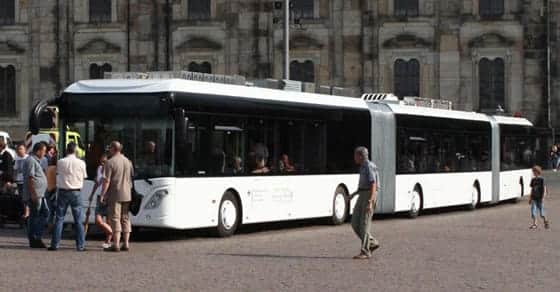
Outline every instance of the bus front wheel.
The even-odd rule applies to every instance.
[[[232,192],[228,191],[224,193],[219,208],[217,232],[219,237],[227,237],[233,235],[237,229],[239,225],[240,219],[240,204],[236,196]]]
[[[344,187],[338,186],[336,189],[333,199],[333,212],[331,222],[334,225],[339,225],[345,222],[347,218],[348,214],[349,204],[348,195]]]
[[[410,209],[408,213],[408,217],[412,219],[412,218],[416,218],[418,216],[422,206],[422,195],[420,189],[419,191],[419,187],[415,187],[412,193]]]

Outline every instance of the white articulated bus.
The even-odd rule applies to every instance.
[[[286,91],[176,79],[114,80],[81,81],[69,86],[59,98],[39,103],[32,112],[31,127],[33,131],[44,106],[57,106],[60,111],[60,130],[78,131],[85,143],[88,172],[94,178],[97,161],[112,140],[120,141],[136,169],[135,188],[144,197],[139,214],[132,218],[133,226],[181,229],[213,227],[223,236],[232,235],[241,224],[325,217],[330,217],[335,224],[343,223],[351,212],[352,202],[348,202],[347,196],[356,189],[358,180],[357,168],[353,162],[353,148],[363,145],[372,150],[372,159],[380,168],[380,198],[375,210],[380,213],[408,212],[412,217],[427,209],[459,205],[475,207],[480,203],[489,203],[518,198],[528,193],[530,170],[534,157],[531,123],[524,119],[488,116],[483,114],[403,105],[399,103]],[[85,205],[93,184],[91,179],[82,189]]]

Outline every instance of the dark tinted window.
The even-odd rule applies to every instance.
[[[111,22],[112,11],[112,0],[89,0],[89,21],[94,23],[105,22]]]
[[[481,17],[495,17],[502,16],[504,13],[504,0],[480,0],[479,3],[479,13]]]
[[[190,62],[188,66],[188,71],[195,72],[212,74],[212,67],[210,63],[208,62],[196,63],[198,62]]]
[[[194,176],[278,175],[318,174],[325,173],[354,173],[356,169],[352,156],[354,148],[361,145],[368,147],[370,139],[369,120],[367,112],[342,112],[332,115],[327,119],[309,119],[282,117],[261,117],[249,115],[231,115],[188,112],[188,129],[186,146],[181,151],[186,151],[187,162],[183,168],[176,171],[177,175]]]
[[[206,20],[210,19],[211,15],[211,0],[188,0],[188,18],[192,20]]]
[[[479,100],[480,110],[494,112],[499,106],[504,107],[504,101],[505,89],[504,78],[505,74],[504,69],[504,59],[498,58],[492,61],[486,58],[482,58],[479,63]]]
[[[12,115],[16,113],[16,71],[14,66],[9,65],[4,67],[0,66],[0,115]]]
[[[0,0],[0,25],[10,25],[15,23],[15,1],[17,0]]]
[[[112,67],[110,64],[106,63],[102,65],[92,64],[91,63],[89,70],[89,78],[92,79],[103,79],[104,77],[104,73],[107,72],[112,72]]]
[[[485,122],[423,117],[404,115],[397,115],[397,174],[418,173],[459,172],[482,171],[490,171],[490,124]]]
[[[290,0],[292,7],[291,7],[293,15],[295,19],[300,19],[305,18],[307,19],[314,18],[314,0],[293,0],[295,1],[291,1]]]
[[[353,153],[356,147],[360,146],[364,146],[371,150],[371,130],[369,113],[353,112],[343,112],[335,119],[328,121],[327,130],[327,165],[328,173],[352,173],[358,171],[353,161]]]
[[[419,80],[420,70],[420,66],[418,60],[414,59],[407,61],[401,59],[395,60],[394,69],[394,91],[396,95],[400,97],[411,96],[420,96]]]
[[[394,7],[395,15],[398,16],[404,17],[405,16],[418,16],[418,10],[419,12],[418,5],[419,0],[395,0],[394,3]]]
[[[535,163],[535,159],[536,137],[531,127],[518,126],[512,125],[500,125],[500,138],[501,142],[500,153],[500,167],[502,171],[522,169],[527,169],[533,167]]]
[[[311,83],[315,82],[315,72],[314,63],[309,60],[303,62],[295,61],[290,62],[290,79],[303,82],[311,82]]]

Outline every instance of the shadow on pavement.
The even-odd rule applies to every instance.
[[[15,243],[12,245],[8,245],[0,244],[0,251],[1,249],[12,250],[31,250],[29,246],[27,245],[22,245],[22,243],[18,242],[19,243]],[[26,242],[25,244],[27,244]]]
[[[133,241],[143,242],[189,240],[216,237],[214,229],[173,230],[169,229],[158,229],[140,228],[139,231],[133,232],[132,237]],[[303,228],[320,227],[330,225],[328,218],[318,218],[320,219],[297,220],[291,221],[253,224],[241,226],[236,234],[252,234],[285,230],[295,230]],[[465,206],[457,206],[455,207],[441,208],[430,210],[422,211],[419,219],[426,218],[435,215],[457,212],[468,212]],[[0,232],[0,237],[25,237],[25,231],[15,226],[8,228],[2,228],[2,232]],[[373,221],[382,220],[409,220],[406,213],[399,213],[395,214],[376,214]],[[101,241],[105,238],[104,234],[99,231],[95,225],[90,225],[90,230],[87,236],[87,240],[97,240]],[[507,201],[496,204],[479,206],[478,209],[483,209],[494,208],[506,205],[510,205],[513,201]],[[72,228],[67,228],[64,233],[63,239],[73,239],[74,236]]]
[[[231,253],[233,254],[225,253],[209,253],[206,255],[215,256],[220,256],[243,257],[261,258],[292,259],[310,259],[333,260],[333,259],[340,260],[347,260],[351,258],[344,257],[340,257],[318,256],[296,256],[282,255],[260,254],[249,254]]]

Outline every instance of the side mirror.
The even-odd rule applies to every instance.
[[[41,122],[45,114],[50,114],[52,113],[48,110],[48,106],[55,104],[56,98],[50,98],[48,99],[43,99],[38,101],[32,108],[29,117],[29,131],[34,135],[38,134],[41,127]],[[54,123],[54,120],[51,121]]]

